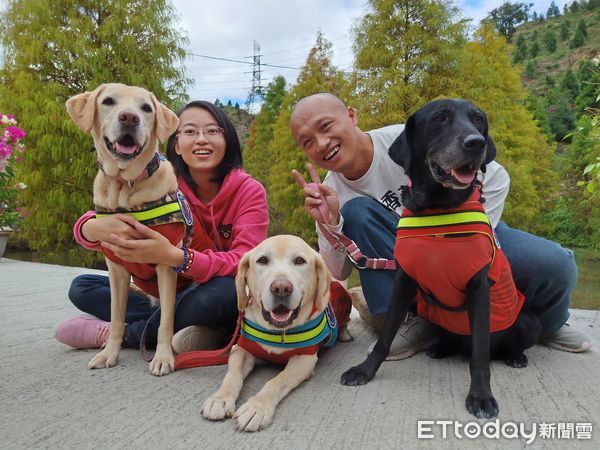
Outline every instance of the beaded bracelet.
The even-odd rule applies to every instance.
[[[174,267],[173,270],[178,273],[184,273],[188,271],[192,264],[194,257],[194,256],[193,252],[190,252],[186,245],[182,245],[182,249],[184,253],[184,259],[183,263],[179,266],[178,267]]]

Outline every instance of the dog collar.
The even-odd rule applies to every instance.
[[[326,310],[313,319],[302,325],[285,330],[269,330],[255,323],[244,317],[241,329],[241,335],[247,339],[265,345],[282,348],[298,348],[307,347],[321,343],[326,347],[332,346],[337,339],[338,330],[336,321],[331,304],[328,304]]]
[[[109,177],[126,184],[128,184],[130,188],[136,183],[150,177],[154,173],[158,170],[161,161],[165,161],[164,156],[157,151],[154,156],[141,173],[133,180],[125,180],[119,175],[113,177]],[[104,171],[102,162],[103,161],[99,160],[97,161],[99,170],[106,174]]]

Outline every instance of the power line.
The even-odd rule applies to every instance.
[[[188,52],[187,54],[192,56],[204,58],[214,60],[218,60],[232,62],[249,65],[254,65],[254,62],[243,61],[232,59],[198,54]],[[271,67],[288,69],[301,70],[301,68],[297,67],[283,66],[264,63],[261,63],[261,65]]]

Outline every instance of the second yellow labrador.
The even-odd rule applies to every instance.
[[[210,420],[220,420],[233,416],[239,429],[247,431],[257,431],[269,425],[272,421],[276,406],[292,390],[312,376],[317,360],[317,352],[320,345],[332,344],[331,339],[335,340],[335,322],[329,305],[331,276],[320,255],[301,239],[295,236],[281,235],[267,239],[245,255],[240,261],[236,282],[239,310],[245,311],[242,334],[230,353],[227,373],[219,390],[204,402],[201,415]],[[258,358],[286,365],[284,369],[236,411],[235,406],[245,378],[252,370]],[[346,322],[339,324],[339,340],[350,340]]]

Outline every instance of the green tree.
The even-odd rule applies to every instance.
[[[459,61],[459,69],[456,76],[461,80],[461,86],[451,95],[468,99],[472,101],[487,113],[490,125],[490,132],[495,142],[497,150],[497,160],[506,168],[511,178],[511,188],[503,216],[507,222],[532,231],[541,231],[542,225],[538,219],[541,211],[548,207],[548,202],[556,188],[555,177],[550,167],[553,151],[532,115],[525,106],[527,93],[521,82],[519,68],[510,64],[510,45],[489,26],[483,26],[476,32],[475,39],[466,45],[464,57]]]
[[[534,58],[538,56],[540,51],[540,47],[537,40],[534,40],[530,50],[530,55],[533,59]]]
[[[268,85],[265,90],[264,100],[260,111],[253,121],[250,129],[249,136],[244,149],[244,159],[246,171],[266,186],[268,179],[272,162],[272,158],[268,151],[268,146],[273,136],[273,128],[280,111],[284,99],[287,94],[286,89],[286,82],[283,76],[277,76]]]
[[[546,14],[548,18],[553,17],[559,17],[560,15],[560,11],[554,1],[552,1],[548,9]]]
[[[2,65],[0,69],[0,110],[15,114],[26,131],[28,151],[25,155],[20,178],[30,187],[23,191],[22,202],[31,213],[22,235],[31,248],[48,251],[57,251],[72,246],[72,226],[78,216],[92,207],[92,186],[97,167],[91,137],[83,134],[67,115],[64,103],[71,96],[94,88],[102,82],[117,82],[143,86],[153,91],[160,100],[172,107],[180,106],[186,99],[182,94],[189,83],[179,65],[186,55],[183,45],[187,42],[172,25],[175,12],[168,1],[158,0],[150,6],[143,0],[68,0],[19,0],[6,3],[0,22],[0,37],[3,50]],[[93,252],[81,252],[83,258],[91,261]]]
[[[580,6],[578,2],[577,1],[573,1],[570,6],[569,9],[571,13],[576,13],[580,10]]]
[[[523,61],[527,58],[528,51],[526,42],[524,37],[521,33],[516,41],[516,45],[515,50],[513,54],[513,63],[519,63]]]
[[[570,48],[572,49],[580,47],[584,44],[585,40],[585,36],[580,28],[578,28],[575,32],[573,39],[570,44]]]
[[[560,89],[549,92],[548,97],[549,125],[556,141],[559,142],[565,140],[569,141],[567,135],[574,129],[575,123],[574,113],[569,100],[570,95],[571,94]]]
[[[531,59],[533,60],[529,60],[526,66],[525,75],[529,78],[534,78],[535,76],[536,64],[535,60]]]
[[[562,90],[568,94],[568,99],[570,103],[574,102],[580,91],[580,81],[570,67],[565,73],[561,82],[560,87]]]
[[[361,118],[361,126],[365,129],[379,127],[393,123],[402,123],[409,114],[430,100],[451,89],[456,80],[454,76],[457,59],[465,42],[465,22],[457,20],[458,11],[445,1],[409,0],[369,0],[370,9],[354,28],[355,37],[356,103]]]
[[[580,90],[575,102],[577,114],[579,117],[587,110],[600,110],[600,99],[598,99],[597,92],[600,88],[600,61],[594,60],[584,60],[580,65],[578,72],[578,77],[580,81]]]
[[[588,38],[587,27],[585,20],[582,18],[581,18],[578,24],[578,25],[577,29],[580,30],[584,37],[584,38]]]
[[[517,25],[526,22],[528,19],[528,12],[532,5],[532,4],[519,2],[513,3],[506,1],[500,6],[492,10],[485,19],[487,21],[491,21],[499,32],[504,35],[509,42],[512,40],[512,37],[516,30]]]
[[[271,168],[268,180],[268,187],[271,218],[270,234],[288,233],[295,234],[316,245],[316,235],[313,221],[304,210],[304,197],[291,175],[291,170],[296,169],[306,174],[306,164],[308,160],[302,151],[294,141],[289,129],[289,121],[293,107],[297,101],[306,96],[321,92],[330,92],[338,96],[344,101],[349,101],[350,85],[343,73],[332,65],[332,44],[319,32],[315,45],[310,51],[305,65],[300,72],[297,83],[283,101],[280,111],[273,128],[273,137],[268,147],[268,152],[271,156]]]
[[[569,38],[570,32],[570,22],[566,19],[561,22],[560,29],[560,36],[561,40],[565,40]]]
[[[577,130],[573,135],[573,142],[567,147],[562,168],[561,175],[564,185],[562,197],[567,221],[558,223],[554,231],[560,238],[568,244],[591,245],[600,249],[600,189],[582,189],[580,181],[584,176],[585,168],[600,161],[600,129],[598,125],[598,120],[594,121],[594,116],[589,114],[583,114],[577,122]]]
[[[552,53],[556,51],[557,45],[556,35],[551,31],[549,29],[544,35],[543,39],[545,47],[548,52]]]

